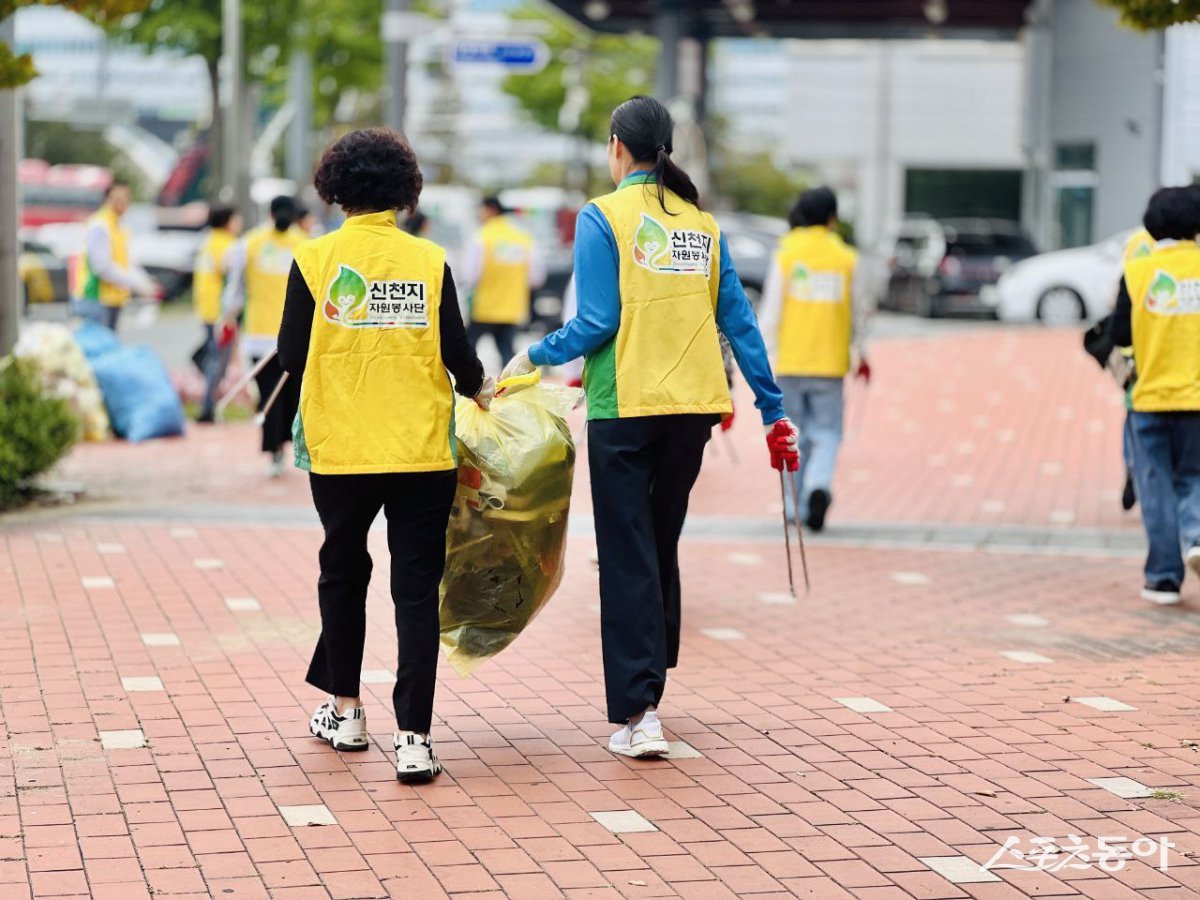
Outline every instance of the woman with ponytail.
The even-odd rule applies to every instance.
[[[612,117],[607,157],[616,191],[587,204],[578,219],[574,266],[579,311],[573,320],[508,363],[504,376],[522,375],[541,365],[562,365],[583,355],[589,420],[588,445],[600,578],[602,636],[608,718],[621,727],[609,741],[610,752],[635,757],[660,756],[669,750],[657,714],[669,669],[678,662],[681,610],[678,544],[688,503],[713,426],[732,411],[719,338],[724,333],[754,394],[768,432],[773,466],[796,460],[795,430],[786,419],[757,323],[714,218],[700,210],[698,192],[688,175],[672,161],[673,122],[667,108],[652,98],[636,97],[618,107]]]

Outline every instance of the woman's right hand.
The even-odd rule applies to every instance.
[[[489,409],[496,393],[496,379],[491,376],[486,376],[480,389],[473,399],[476,404],[485,411]]]

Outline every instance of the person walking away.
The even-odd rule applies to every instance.
[[[1145,228],[1157,243],[1150,253],[1127,263],[1113,318],[1113,338],[1118,346],[1132,345],[1137,376],[1131,395],[1135,483],[1149,545],[1142,598],[1158,604],[1179,604],[1186,563],[1200,577],[1200,249],[1195,241],[1200,229],[1200,186],[1161,189],[1151,196],[1144,218]]]
[[[793,229],[782,239],[764,286],[762,325],[764,333],[776,336],[776,370],[784,398],[784,409],[800,432],[801,467],[798,476],[801,509],[797,513],[813,531],[822,531],[832,500],[832,484],[844,429],[844,377],[853,370],[858,378],[869,380],[870,370],[865,351],[865,334],[869,303],[862,288],[866,281],[857,274],[857,254],[837,233],[837,198],[828,186],[802,192],[788,219]]]
[[[226,257],[242,231],[242,217],[232,206],[213,206],[208,217],[209,231],[196,257],[193,281],[193,301],[195,313],[202,323],[205,335],[202,353],[202,370],[205,377],[205,392],[197,422],[213,423],[217,391],[228,364],[231,348],[231,343],[221,343],[221,300],[224,289],[227,266]]]
[[[243,316],[241,343],[252,367],[274,353],[283,312],[287,285],[295,250],[309,238],[294,225],[298,205],[290,196],[277,196],[270,203],[271,221],[250,231],[228,253],[228,276],[223,302],[223,312],[227,322]],[[262,451],[271,455],[270,476],[279,477],[283,473],[284,445],[291,440],[291,427],[298,407],[300,387],[295,379],[289,379],[266,414],[262,427]],[[259,395],[258,408],[261,412],[285,373],[276,357],[265,364],[255,379]]]
[[[545,279],[544,265],[529,234],[516,225],[497,197],[487,197],[480,208],[481,229],[468,249],[465,262],[465,282],[468,291],[469,337],[478,352],[478,341],[485,335],[492,336],[502,361],[511,359],[515,351],[514,341],[518,328],[527,324],[530,316],[532,290],[541,286]]]
[[[430,780],[442,771],[430,736],[439,646],[439,587],[445,564],[447,527],[457,483],[452,389],[487,408],[496,390],[467,339],[445,250],[397,228],[396,213],[415,207],[423,182],[417,158],[403,137],[385,128],[351,132],[327,149],[317,167],[314,186],[325,203],[341,205],[347,218],[339,229],[298,248],[289,279],[278,347],[281,364],[302,386],[294,443],[295,465],[309,471],[313,500],[324,530],[318,587],[322,628],[307,675],[307,682],[330,695],[311,716],[310,731],[339,751],[365,750],[368,745],[366,714],[359,696],[365,636],[367,591],[372,569],[367,533],[382,508],[386,517],[399,662],[393,696],[397,777],[402,783]]]
[[[1126,474],[1121,496],[1121,506],[1124,511],[1130,511],[1136,504],[1136,487],[1134,481],[1134,448],[1131,397],[1133,384],[1136,374],[1133,364],[1133,348],[1129,346],[1118,347],[1119,354],[1113,357],[1110,370],[1125,396],[1126,416],[1123,431],[1122,451]],[[1146,229],[1142,227],[1135,230],[1126,242],[1123,254],[1123,273],[1129,263],[1153,253],[1155,242]]]
[[[588,450],[600,575],[601,627],[608,719],[621,727],[608,742],[611,753],[634,757],[659,756],[668,750],[658,713],[669,670],[679,663],[681,599],[678,544],[689,501],[713,427],[732,409],[719,341],[721,332],[728,338],[769,432],[782,420],[787,452],[794,454],[796,432],[787,420],[756,321],[715,219],[698,207],[698,192],[688,175],[671,160],[673,122],[664,105],[649,97],[636,97],[619,106],[612,115],[607,157],[616,191],[590,202],[578,216],[575,269],[578,314],[560,329],[515,357],[505,368],[502,378],[586,356],[584,380],[588,410]]]
[[[79,291],[88,313],[96,316],[99,323],[116,332],[121,312],[135,292],[161,300],[161,289],[143,272],[132,264],[129,248],[129,233],[122,220],[131,202],[130,188],[126,182],[114,180],[106,190],[102,205],[88,220],[85,235],[85,248],[79,259]]]

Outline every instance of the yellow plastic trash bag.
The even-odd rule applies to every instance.
[[[448,530],[446,571],[441,587],[441,644],[455,670],[463,677],[510,644],[541,610],[560,584],[563,570],[575,455],[575,448],[565,417],[578,401],[579,390],[534,382],[531,386],[501,383],[502,392],[485,412],[468,399],[459,400],[455,413],[459,454],[458,487]]]

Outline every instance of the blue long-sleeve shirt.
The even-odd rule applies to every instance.
[[[560,365],[596,350],[617,334],[620,322],[619,254],[615,237],[607,220],[594,204],[587,204],[578,217],[574,256],[578,314],[560,329],[529,348],[529,358],[535,365]],[[720,281],[716,318],[718,328],[729,341],[739,368],[753,391],[764,423],[770,424],[784,417],[782,394],[773,377],[766,348],[753,310],[731,259],[724,235],[720,239]]]

